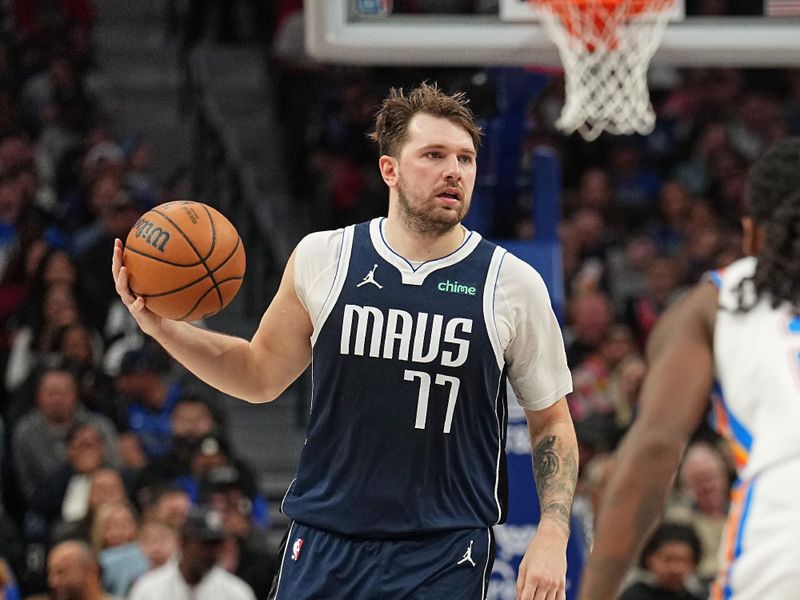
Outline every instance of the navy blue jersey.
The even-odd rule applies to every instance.
[[[505,443],[506,411],[504,363],[490,339],[487,322],[493,327],[493,302],[498,264],[505,251],[484,240],[464,246],[451,256],[439,260],[442,268],[429,269],[424,279],[404,283],[400,269],[378,252],[371,238],[368,222],[346,229],[337,279],[328,302],[328,314],[314,332],[312,362],[312,404],[306,444],[302,450],[297,476],[284,499],[283,512],[298,522],[342,534],[369,537],[396,537],[451,529],[488,527],[504,520],[506,497]]]

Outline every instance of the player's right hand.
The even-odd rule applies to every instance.
[[[145,299],[140,296],[133,295],[128,284],[128,271],[122,263],[123,245],[121,239],[115,239],[112,260],[112,275],[114,279],[116,290],[121,299],[135,319],[144,333],[155,337],[164,324],[165,319],[147,309]]]

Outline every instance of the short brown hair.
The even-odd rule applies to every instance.
[[[462,91],[449,96],[440,89],[436,83],[430,84],[424,82],[405,95],[403,88],[391,88],[388,95],[381,105],[377,113],[375,131],[369,136],[378,143],[380,154],[395,156],[406,140],[409,122],[417,113],[424,113],[436,117],[446,118],[464,129],[470,136],[476,149],[479,145],[482,132],[480,127],[475,122],[472,111],[468,107],[468,100]]]

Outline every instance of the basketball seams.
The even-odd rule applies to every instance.
[[[147,258],[163,264],[180,268],[189,268],[199,266],[203,264],[200,260],[194,263],[180,263],[167,260],[147,253],[127,245],[124,250],[133,254],[136,254],[144,258]]]
[[[187,313],[182,316],[176,320],[187,320],[189,317],[208,296],[208,294],[215,290],[215,286],[205,291],[197,300]],[[196,320],[205,316],[206,315],[202,315],[191,319]],[[219,291],[218,289],[215,291]]]
[[[160,216],[170,223],[181,235],[196,254],[200,262],[206,269],[207,275],[211,280],[218,297],[221,310],[224,301],[213,274],[209,268],[207,262],[207,257],[203,257],[192,240],[172,218],[156,207],[150,210]],[[211,249],[208,256],[212,254],[215,247],[216,233],[213,221],[213,216],[205,205],[201,203],[193,203],[198,206],[202,206],[206,212],[211,226]]]
[[[211,287],[203,293],[197,300],[188,312],[176,320],[187,320],[204,300],[208,295],[215,288]],[[221,285],[229,282],[243,279],[243,277],[231,277],[220,281],[219,284]],[[206,314],[192,318],[191,320],[196,320],[200,318],[204,318]]]
[[[148,215],[142,215],[129,233],[123,260],[131,270],[129,285],[133,293],[148,300],[154,312],[175,320],[196,320],[219,312],[234,298],[244,280],[245,260],[243,243],[234,226],[217,210],[200,202],[180,200],[170,202],[151,208]],[[150,254],[150,246],[162,251],[162,255]],[[145,295],[134,288],[133,283],[144,287]],[[166,248],[170,231],[174,241]],[[201,223],[204,213],[209,224]]]
[[[211,230],[211,240],[210,249],[207,255],[203,260],[207,260],[213,253],[216,246],[216,224],[214,220],[214,217],[209,207],[204,204],[199,204],[205,211],[208,217]]]
[[[205,265],[205,258],[200,253],[193,241],[171,217],[160,210],[156,207],[150,211],[160,216],[172,225],[181,235],[196,255],[201,263]]]
[[[243,280],[243,276],[229,277],[219,281],[216,280],[213,275],[227,264],[235,256],[236,252],[241,244],[241,239],[237,236],[237,241],[230,254],[218,265],[212,269],[208,269],[208,265],[204,264],[207,273],[183,285],[176,288],[154,294],[142,294],[131,288],[133,293],[146,299],[162,297],[183,291],[199,283],[206,278],[210,278],[213,286],[209,289],[216,289],[217,293],[220,294],[218,286],[223,283],[234,280]],[[174,265],[179,267],[182,265]],[[149,258],[149,256],[143,255]]]

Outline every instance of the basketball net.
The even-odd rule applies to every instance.
[[[577,131],[588,141],[594,140],[604,131],[616,134],[647,134],[654,129],[655,116],[649,97],[647,82],[648,65],[661,40],[674,0],[529,0],[550,37],[558,47],[565,74],[565,104],[555,125],[567,134]]]

